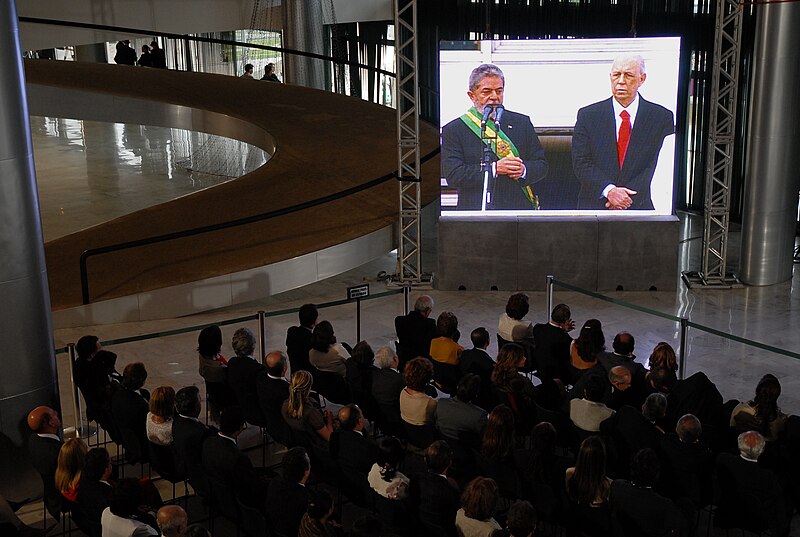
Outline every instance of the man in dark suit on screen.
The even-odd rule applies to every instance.
[[[484,172],[481,166],[485,143],[491,147],[493,161],[490,165],[490,179],[486,196],[485,209],[527,210],[538,209],[538,202],[531,185],[545,178],[548,168],[544,152],[529,117],[504,109],[498,130],[495,122],[498,112],[494,107],[503,104],[504,88],[504,74],[496,65],[482,64],[474,69],[469,78],[469,89],[466,93],[474,105],[465,114],[445,125],[442,130],[442,146],[441,171],[449,186],[458,189],[458,210],[483,210]],[[484,119],[484,112],[488,105],[492,111],[488,119]]]
[[[664,138],[674,133],[674,123],[672,111],[646,100],[637,92],[646,79],[645,65],[642,56],[633,55],[617,58],[612,66],[610,74],[612,97],[579,109],[572,140],[572,159],[574,172],[581,185],[578,208],[586,210],[652,210],[651,184]]]

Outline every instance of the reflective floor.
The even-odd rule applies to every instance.
[[[237,140],[199,132],[141,125],[111,123],[31,116],[31,127],[43,230],[46,242],[141,209],[220,184],[250,172],[267,162],[269,156],[261,149]]]

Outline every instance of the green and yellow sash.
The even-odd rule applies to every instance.
[[[519,151],[513,142],[502,129],[496,129],[496,125],[492,119],[487,120],[485,132],[485,138],[481,136],[481,127],[482,115],[478,113],[475,107],[471,107],[467,112],[460,117],[460,118],[474,134],[486,144],[498,158],[502,158],[510,156],[519,157]],[[530,186],[520,186],[523,193],[530,203],[533,209],[536,210],[540,209],[538,197],[533,192]]]

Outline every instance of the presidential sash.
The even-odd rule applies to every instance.
[[[460,117],[465,124],[481,141],[487,145],[498,158],[504,158],[510,156],[519,157],[519,151],[513,142],[502,129],[497,129],[495,123],[491,118],[487,120],[485,131],[485,137],[482,137],[481,129],[482,115],[478,113],[475,107],[471,107],[467,112]],[[533,192],[532,188],[526,185],[520,187],[527,200],[531,203],[532,208],[537,211],[540,207],[538,197]]]

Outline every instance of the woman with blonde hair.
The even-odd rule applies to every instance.
[[[175,392],[173,388],[168,386],[160,386],[153,391],[149,403],[149,410],[146,421],[146,431],[148,440],[155,444],[163,446],[170,446],[173,442],[172,429],[175,401]]]
[[[313,385],[313,377],[309,371],[300,370],[292,374],[290,385],[289,398],[283,403],[281,411],[285,421],[295,431],[309,433],[311,437],[316,443],[323,442],[326,447],[333,431],[332,422],[332,414],[327,410],[323,413],[309,396]]]
[[[77,501],[78,491],[79,484],[85,464],[86,455],[88,451],[88,446],[79,438],[73,438],[64,443],[59,452],[55,474],[55,483],[56,487],[66,499],[72,502]]]

